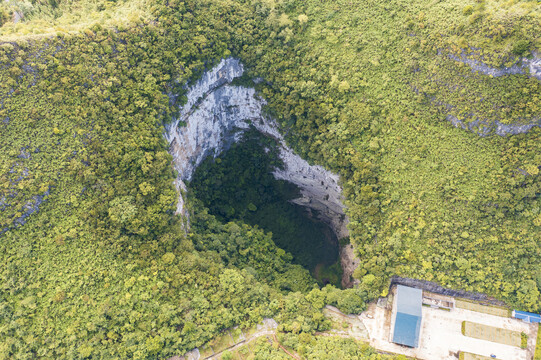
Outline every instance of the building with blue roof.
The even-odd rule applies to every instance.
[[[419,339],[422,317],[422,290],[401,285],[397,285],[396,302],[396,311],[394,315],[394,324],[392,340],[395,343],[415,348],[419,346]]]

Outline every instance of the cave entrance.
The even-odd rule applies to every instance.
[[[258,226],[268,232],[272,232],[273,239],[277,246],[292,254],[294,263],[299,264],[308,269],[320,285],[331,284],[341,288],[342,269],[340,264],[338,239],[332,229],[325,223],[319,220],[316,212],[289,201],[299,197],[300,191],[296,185],[285,181],[275,179],[272,173],[273,169],[283,165],[279,157],[275,140],[253,130],[244,133],[241,141],[232,145],[230,149],[217,158],[209,157],[198,166],[189,185],[190,190],[209,209],[210,213],[222,221],[241,220],[253,226]]]

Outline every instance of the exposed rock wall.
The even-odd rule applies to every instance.
[[[262,111],[265,101],[257,96],[254,89],[230,85],[233,79],[242,75],[244,71],[242,64],[236,59],[230,58],[220,62],[215,68],[205,73],[202,78],[189,89],[187,95],[188,101],[181,109],[179,117],[166,127],[165,136],[170,145],[170,152],[174,159],[174,166],[179,175],[175,183],[180,190],[186,191],[185,181],[190,181],[196,168],[208,156],[216,157],[240,139],[242,133],[252,125],[260,132],[275,139],[279,146],[279,155],[284,164],[284,169],[276,169],[273,173],[275,177],[296,184],[301,190],[302,196],[292,202],[317,211],[321,219],[330,225],[338,238],[348,236],[347,221],[341,199],[341,189],[338,183],[338,175],[332,173],[319,166],[311,165],[288,147],[279,131],[275,121],[263,115]],[[184,214],[184,201],[180,197],[176,212]]]
[[[469,123],[465,123],[457,118],[456,116],[451,115],[447,115],[446,119],[452,123],[455,127],[459,127],[473,132],[483,137],[491,135],[493,133],[500,136],[515,135],[528,132],[535,127],[541,127],[541,118],[535,118],[528,124],[504,124],[498,121],[489,122],[488,120],[481,120],[477,119]]]
[[[22,210],[22,215],[14,219],[12,226],[9,226],[2,229],[0,227],[0,236],[9,230],[16,227],[24,225],[27,221],[27,218],[34,213],[39,211],[40,205],[45,201],[50,192],[49,188],[46,192],[41,195],[35,195],[23,205]],[[0,211],[4,211],[7,206],[5,197],[0,199]]]
[[[0,228],[0,236],[9,230],[23,225],[27,222],[27,218],[34,213],[39,211],[40,205],[45,201],[50,193],[50,186],[43,194],[30,195],[30,197],[23,200],[24,204],[20,210],[22,214],[19,216],[14,218],[11,226]],[[18,195],[17,193],[16,186],[24,179],[28,178],[29,174],[28,168],[24,167],[19,173],[16,168],[24,166],[17,161],[8,172],[9,174],[18,173],[20,174],[17,179],[10,180],[10,188],[5,196],[0,197],[0,212],[9,211],[18,212],[13,209],[15,204],[9,201]],[[30,159],[31,156],[28,150],[29,146],[21,148],[20,153],[17,157],[21,159]],[[36,152],[40,150],[37,148]]]
[[[530,59],[525,57],[519,58],[517,62],[510,67],[496,68],[491,67],[481,61],[471,58],[464,50],[460,55],[448,54],[449,58],[467,65],[474,71],[495,77],[499,77],[508,75],[523,74],[530,74],[528,75],[541,81],[541,55],[535,52]]]

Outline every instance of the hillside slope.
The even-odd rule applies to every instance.
[[[534,125],[539,121],[541,84],[536,75],[540,42],[540,3],[533,1],[361,1],[187,0],[146,4],[127,1],[117,6],[145,5],[144,19],[118,26],[97,16],[101,24],[76,23],[72,29],[56,29],[34,38],[18,31],[41,19],[47,27],[52,23],[47,9],[17,26],[9,23],[2,29],[0,55],[0,358],[163,358],[184,353],[234,325],[249,326],[268,316],[275,317],[284,332],[309,334],[329,327],[319,310],[327,302],[349,312],[360,312],[368,301],[387,291],[389,276],[398,275],[431,280],[445,286],[486,293],[523,309],[539,311],[541,282],[540,128],[530,126],[525,134],[497,136],[500,126]],[[196,81],[206,70],[232,54],[242,60],[250,76],[264,80],[254,87],[268,101],[267,113],[279,121],[290,145],[309,160],[340,174],[350,223],[350,238],[362,263],[354,275],[361,281],[356,289],[316,288],[306,269],[291,264],[291,256],[276,246],[270,235],[243,223],[220,223],[195,199],[190,202],[192,230],[185,236],[174,213],[178,196],[172,184],[174,176],[163,135],[163,124],[170,121],[184,101],[185,85]],[[67,18],[80,10],[67,6],[62,11]]]
[[[269,26],[263,44],[243,49],[242,56],[253,69],[253,74],[267,80],[260,90],[268,98],[272,112],[292,134],[290,139],[304,155],[341,173],[349,210],[351,238],[363,263],[357,274],[368,287],[383,287],[387,278],[394,274],[434,280],[443,285],[487,293],[522,307],[538,309],[541,280],[539,268],[540,199],[540,127],[520,128],[523,124],[539,124],[541,81],[529,69],[538,70],[537,49],[539,45],[540,5],[535,2],[478,2],[456,1],[427,3],[422,1],[364,2],[339,1],[327,4],[315,2],[286,2],[273,8],[262,1],[258,8]],[[496,77],[482,73],[457,60],[458,53],[497,68],[526,63],[523,74],[512,73]],[[516,125],[527,134],[503,137],[496,135],[497,123]],[[472,132],[453,127],[450,120],[455,118],[472,127]]]

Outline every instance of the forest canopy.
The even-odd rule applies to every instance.
[[[350,313],[363,312],[368,302],[386,294],[392,275],[429,280],[446,287],[485,293],[523,310],[541,311],[541,132],[538,126],[523,134],[498,136],[496,128],[539,123],[541,82],[528,64],[539,58],[541,5],[537,1],[457,0],[427,2],[420,0],[318,1],[314,0],[52,1],[5,1],[0,10],[0,359],[169,358],[200,346],[232,326],[250,327],[270,316],[279,323],[284,342],[309,358],[335,345],[345,354],[362,358],[381,358],[369,348],[359,348],[351,342],[309,338],[331,326],[319,310],[328,303]],[[176,176],[162,131],[181,106],[186,88],[220,60],[233,55],[244,63],[248,77],[264,79],[254,87],[267,102],[266,113],[278,121],[289,144],[302,156],[339,174],[349,221],[350,240],[361,263],[354,275],[360,282],[354,289],[321,288],[306,269],[290,262],[293,256],[280,247],[270,234],[240,218],[215,217],[201,198],[188,201],[192,227],[186,234],[175,211],[179,195],[172,184]],[[262,342],[257,350],[269,359],[281,356]]]

